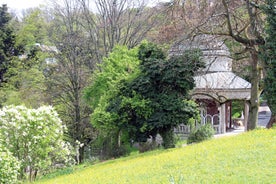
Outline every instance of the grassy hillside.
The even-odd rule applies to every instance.
[[[126,183],[130,184],[134,184],[187,183],[271,183],[276,183],[276,129],[272,130],[258,130],[231,137],[225,137],[208,141],[202,143],[186,146],[182,148],[155,151],[147,153],[109,161],[86,167],[78,170],[70,174],[56,177],[52,179],[46,179],[38,181],[35,183],[60,184],[122,184]]]

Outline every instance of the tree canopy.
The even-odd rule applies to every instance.
[[[263,48],[263,53],[262,51],[261,55],[265,62],[265,66],[266,76],[264,82],[264,93],[268,104],[272,113],[272,116],[270,122],[268,126],[272,126],[272,124],[276,122],[276,95],[275,97],[276,91],[276,43],[276,1],[274,0],[266,0],[266,5],[263,7],[265,12],[267,16],[267,26],[266,31],[267,35],[266,42]]]
[[[165,147],[170,147],[174,146],[173,129],[176,126],[182,123],[187,124],[190,118],[195,118],[196,120],[198,114],[195,102],[189,100],[189,92],[193,89],[194,85],[193,77],[198,69],[204,65],[200,61],[200,51],[189,51],[178,56],[172,56],[167,60],[161,49],[156,45],[149,43],[143,43],[139,48],[139,58],[141,62],[140,68],[141,74],[131,82],[127,83],[125,88],[122,90],[122,94],[127,97],[135,98],[135,94],[141,95],[142,99],[147,101],[147,107],[150,112],[142,114],[147,116],[142,119],[138,118],[132,118],[136,116],[131,114],[130,117],[136,121],[131,124],[140,125],[138,133],[142,133],[145,134],[144,139],[150,136],[155,137],[157,133],[161,134]],[[138,112],[138,117],[139,117],[139,110]]]
[[[140,59],[139,72],[128,76],[116,81],[116,90],[105,91],[105,94],[110,94],[106,101],[101,101],[92,115],[92,123],[98,127],[121,131],[129,135],[127,136],[135,141],[146,141],[150,136],[155,137],[159,132],[164,139],[165,147],[172,147],[174,138],[172,132],[174,127],[182,123],[187,123],[190,118],[196,118],[198,114],[195,103],[189,100],[189,92],[194,86],[194,82],[193,77],[198,68],[203,66],[200,60],[200,52],[196,51],[192,52],[187,52],[180,56],[173,56],[167,59],[163,51],[154,44],[145,42],[139,46],[138,57]],[[102,76],[106,76],[109,72],[104,69],[98,75],[97,81]],[[97,86],[92,86],[92,90],[98,90]],[[111,61],[108,68],[115,65]],[[114,57],[112,52],[110,60]],[[127,60],[130,64],[134,61]],[[138,58],[131,58],[135,61]],[[121,65],[120,67],[126,68]]]

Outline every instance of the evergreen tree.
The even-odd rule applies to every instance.
[[[200,60],[201,53],[197,50],[191,51],[187,51],[181,55],[172,56],[168,59],[166,59],[161,49],[159,49],[156,45],[149,43],[143,43],[140,47],[139,54],[139,58],[141,61],[140,69],[142,74],[130,83],[128,89],[130,95],[132,91],[134,91],[145,99],[149,101],[149,106],[151,110],[150,114],[144,120],[138,119],[135,124],[140,124],[144,126],[138,128],[148,135],[155,137],[158,132],[163,137],[163,146],[166,148],[175,147],[173,128],[182,123],[188,124],[190,118],[197,118],[198,114],[195,102],[189,100],[189,91],[194,88],[194,81],[193,77],[196,71],[204,65]],[[143,123],[147,122],[146,127]],[[144,125],[147,129],[145,131]]]
[[[266,0],[266,5],[264,8],[264,10],[267,16],[267,21],[268,25],[266,30],[267,36],[265,45],[263,51],[262,56],[265,62],[265,66],[266,74],[264,85],[265,83],[265,88],[264,90],[268,105],[269,106],[272,113],[271,119],[268,125],[268,127],[269,127],[273,126],[271,125],[276,122],[276,95],[275,97],[276,91],[276,0]]]
[[[4,75],[7,71],[11,57],[15,55],[16,53],[15,46],[14,48],[15,42],[15,35],[12,28],[9,23],[12,19],[11,15],[8,13],[8,9],[6,4],[5,4],[0,7],[0,86],[2,86],[2,83],[6,81],[4,78]]]

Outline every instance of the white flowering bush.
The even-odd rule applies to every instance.
[[[34,179],[38,171],[45,171],[58,162],[64,164],[70,161],[70,145],[63,140],[63,134],[66,127],[63,125],[56,112],[51,106],[43,106],[37,109],[29,109],[24,106],[5,106],[0,111],[0,143],[16,156],[20,163],[20,177],[24,177],[25,172],[28,171],[30,180]]]
[[[19,168],[19,163],[17,159],[13,156],[11,152],[10,152],[2,145],[0,145],[0,183],[3,184],[10,184],[17,183],[17,179]]]

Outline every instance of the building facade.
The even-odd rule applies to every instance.
[[[200,35],[186,40],[173,46],[170,52],[171,55],[183,53],[185,50],[200,49],[203,55],[202,58],[205,64],[205,68],[197,72],[197,74],[194,78],[195,82],[195,87],[192,92],[192,98],[198,103],[201,115],[201,122],[197,122],[197,124],[201,124],[211,123],[217,134],[224,133],[234,127],[234,121],[231,116],[232,106],[232,100],[244,101],[244,107],[242,121],[244,126],[246,127],[249,109],[248,101],[250,100],[250,96],[251,84],[247,81],[238,76],[232,72],[232,61],[229,50],[222,39],[209,35]],[[174,129],[176,133],[189,133],[186,131],[190,131],[190,127],[184,124]]]

